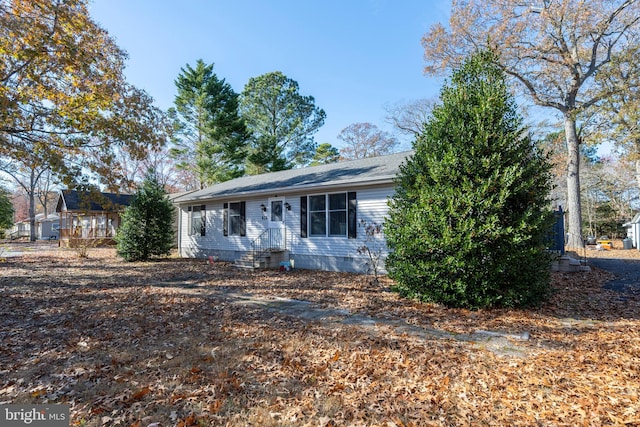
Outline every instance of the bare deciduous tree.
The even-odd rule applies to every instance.
[[[603,84],[597,76],[638,44],[637,38],[628,36],[640,25],[640,4],[635,0],[594,0],[590,1],[570,0],[544,0],[534,1],[512,0],[454,0],[449,25],[435,24],[422,39],[425,55],[426,74],[438,74],[459,63],[461,59],[480,48],[490,48],[500,56],[498,60],[504,71],[513,78],[518,88],[538,105],[558,110],[563,117],[568,153],[566,166],[569,247],[582,247],[580,189],[580,140],[576,126],[583,113],[602,101],[626,89],[624,80],[612,85]],[[629,71],[638,73],[638,66]]]
[[[613,141],[626,157],[635,163],[635,174],[638,187],[640,187],[640,73],[635,72],[639,62],[640,52],[640,29],[636,29],[627,36],[637,42],[630,46],[625,55],[620,55],[605,72],[599,73],[598,78],[606,85],[613,86],[618,85],[621,81],[625,83],[627,90],[617,92],[613,97],[606,99],[599,105],[604,113],[600,116],[597,137]]]
[[[400,102],[388,105],[385,108],[387,115],[386,119],[389,124],[393,125],[398,132],[411,137],[417,138],[422,132],[424,125],[428,120],[435,103],[433,99],[424,98],[406,102]]]
[[[345,142],[346,146],[340,150],[341,157],[347,160],[361,159],[370,157],[374,157],[392,153],[398,142],[395,138],[388,133],[379,129],[378,127],[370,123],[356,123],[348,126],[342,130],[338,136],[339,139]]]
[[[18,188],[25,194],[28,201],[28,218],[30,222],[30,240],[35,241],[37,237],[36,232],[36,201],[39,200],[43,207],[45,215],[48,214],[48,196],[52,186],[55,184],[55,179],[52,173],[50,165],[35,156],[31,155],[19,161],[13,161],[0,158],[0,170],[7,175],[17,184]]]
[[[632,163],[622,158],[607,157],[597,162],[586,161],[581,171],[581,181],[583,185],[582,201],[585,209],[583,213],[585,222],[584,227],[588,234],[597,237],[602,234],[607,234],[613,238],[621,237],[616,234],[620,229],[621,224],[630,220],[633,216],[633,207],[637,206],[639,194],[634,181]],[[609,225],[603,228],[603,224]]]

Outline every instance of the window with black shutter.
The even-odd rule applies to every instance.
[[[205,236],[206,234],[206,205],[201,205],[199,206],[189,206],[188,211],[190,212],[189,219],[189,235],[192,236],[198,236],[196,235]]]
[[[356,209],[357,205],[355,192],[339,193],[304,196],[300,198],[301,237],[305,238],[309,236],[314,237],[319,237],[323,236],[356,238],[357,221],[356,216]]]
[[[246,202],[237,202],[223,203],[224,210],[223,219],[224,223],[223,228],[223,232],[224,236],[246,236]]]
[[[308,228],[307,205],[307,196],[302,196],[300,199],[300,221],[301,227],[300,234],[301,238],[307,238],[308,234]]]
[[[357,214],[356,216],[357,205],[356,192],[347,192],[348,208],[348,239],[355,239],[357,236]]]

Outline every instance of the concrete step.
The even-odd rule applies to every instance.
[[[235,261],[233,265],[239,268],[258,269],[277,268],[282,259],[282,255],[286,252],[281,249],[272,249],[264,252],[261,255],[257,256],[254,261],[253,254],[250,252],[244,253],[239,259]]]
[[[258,260],[252,261],[254,260],[244,260],[240,259],[235,261],[234,260],[233,266],[239,268],[256,269],[261,268],[265,268],[266,265],[264,261]]]
[[[257,269],[266,268],[267,265],[269,265],[270,255],[264,255],[259,257],[254,260],[253,256],[250,254],[244,254],[242,257],[233,262],[233,266],[237,268],[253,269]]]
[[[565,255],[556,259],[552,264],[552,271],[563,272],[582,272],[591,271],[590,267],[585,265],[582,260],[574,259],[569,256]]]

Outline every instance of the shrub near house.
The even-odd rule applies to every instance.
[[[415,155],[401,168],[396,195],[392,198],[389,218],[385,225],[386,238],[391,249],[386,265],[402,294],[448,305],[474,308],[492,306],[518,306],[538,303],[546,296],[550,278],[550,258],[545,251],[547,234],[554,219],[546,200],[550,186],[549,165],[526,132],[501,70],[493,64],[492,52],[483,52],[471,57],[451,76],[451,82],[442,89],[441,104],[435,108],[422,136],[415,143]]]
[[[169,255],[174,242],[173,231],[173,219],[174,209],[163,188],[158,182],[155,175],[151,174],[146,177],[141,188],[133,195],[130,206],[126,208],[122,216],[122,224],[116,238],[118,255],[127,261],[135,261],[146,260],[155,256]]]

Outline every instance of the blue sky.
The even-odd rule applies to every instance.
[[[328,0],[322,1],[284,0],[94,0],[89,5],[91,16],[130,54],[125,72],[129,82],[147,91],[162,110],[172,106],[175,95],[174,80],[186,64],[194,65],[198,59],[215,64],[214,73],[229,82],[236,92],[241,92],[249,79],[271,71],[279,71],[298,82],[301,94],[314,96],[317,105],[325,110],[327,117],[325,124],[315,136],[317,143],[328,142],[340,148],[337,136],[344,127],[356,122],[370,122],[387,131],[393,130],[385,122],[385,105],[423,98],[437,98],[442,80],[423,75],[423,54],[420,39],[433,23],[448,21],[450,2],[434,0]]]

